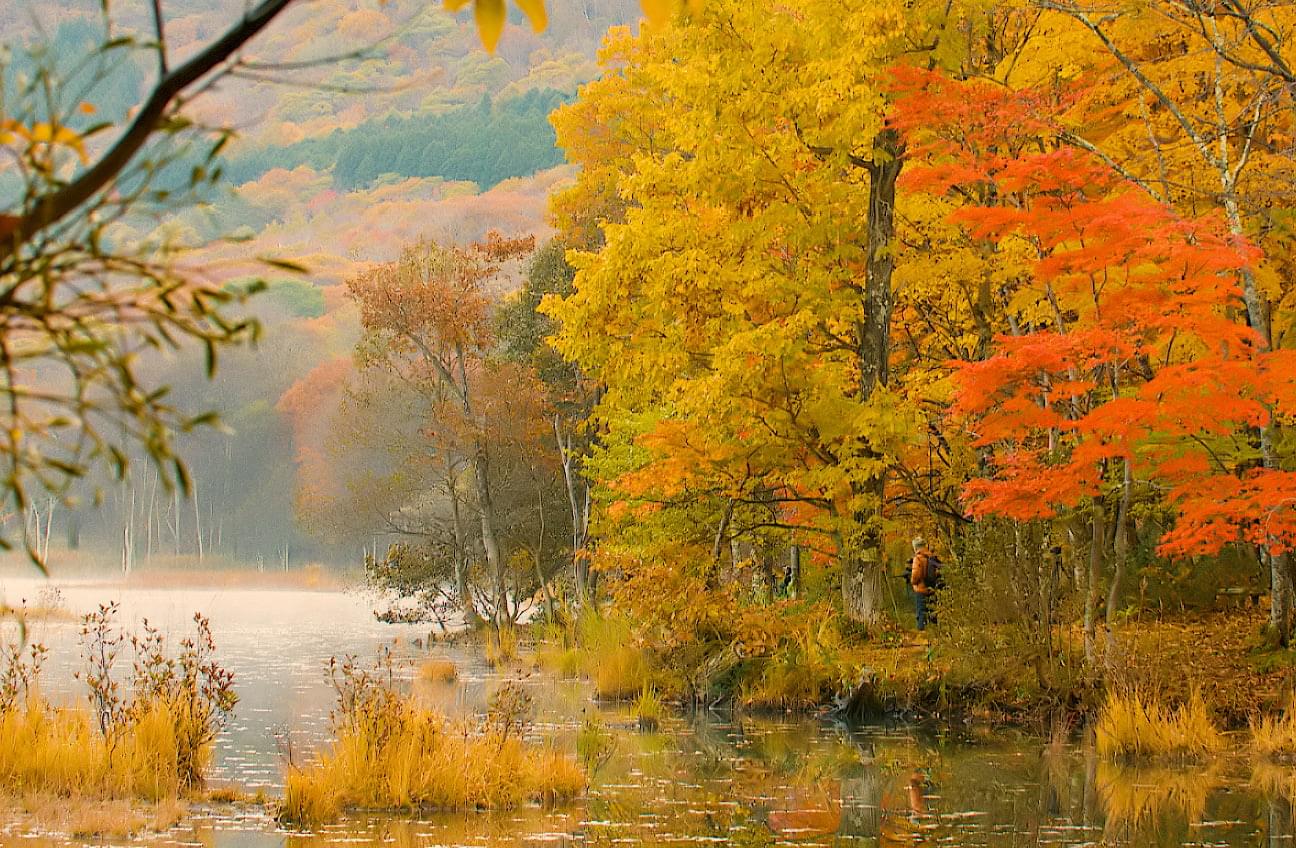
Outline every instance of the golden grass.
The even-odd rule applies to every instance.
[[[664,709],[662,702],[658,696],[655,688],[645,685],[635,705],[635,714],[639,727],[644,730],[655,730],[659,728]]]
[[[1276,759],[1290,757],[1296,754],[1296,711],[1288,710],[1281,717],[1273,716],[1264,716],[1252,719],[1250,726],[1250,747],[1253,753],[1263,758]]]
[[[547,625],[539,635],[534,661],[536,667],[550,671],[563,678],[583,676],[594,683],[596,697],[603,700],[634,700],[649,685],[654,682],[648,655],[644,650],[636,646],[630,620],[623,615],[613,613],[602,615],[586,608],[573,625]],[[490,644],[486,658],[490,659]]]
[[[423,661],[418,667],[418,679],[426,682],[439,683],[454,683],[458,677],[458,669],[454,662],[446,658],[434,657]]]
[[[535,664],[537,668],[549,671],[561,678],[573,678],[580,675],[582,659],[580,650],[572,647],[566,647],[560,643],[544,642],[537,649],[535,656]]]
[[[336,740],[312,765],[289,772],[279,816],[281,822],[310,828],[335,820],[345,809],[437,809],[441,810],[510,809],[529,802],[553,803],[574,797],[583,791],[586,777],[574,759],[555,750],[526,744],[520,737],[496,730],[455,723],[407,699],[392,697],[340,729]]]
[[[588,611],[583,613],[577,623],[577,641],[580,647],[582,672],[592,680],[598,697],[607,700],[624,700],[636,698],[651,681],[650,667],[644,650],[636,646],[630,620],[623,615],[600,615]]]
[[[140,716],[109,740],[102,737],[88,710],[82,708],[56,709],[34,699],[23,708],[0,712],[0,784],[16,792],[117,799],[129,798],[154,801],[177,796],[187,788],[183,765],[185,711],[165,702],[150,703]],[[211,754],[210,744],[195,753],[199,773],[204,770]]]
[[[1185,704],[1174,710],[1168,709],[1146,694],[1138,692],[1124,694],[1110,692],[1095,725],[1099,753],[1108,759],[1153,757],[1194,759],[1218,752],[1225,747],[1225,739],[1211,717],[1201,695],[1193,694]]]
[[[597,655],[593,677],[596,693],[599,698],[609,700],[624,700],[635,696],[642,688],[649,675],[647,663],[641,651],[630,646],[624,646],[613,649],[609,654]]]

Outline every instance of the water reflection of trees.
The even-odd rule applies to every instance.
[[[1164,848],[1203,843],[1267,846],[1291,845],[1291,800],[1296,797],[1296,766],[1225,761],[1213,765],[1140,767],[1102,761],[1090,745],[1022,739],[971,746],[874,729],[851,733],[815,722],[720,716],[696,715],[674,725],[674,732],[644,735],[615,724],[616,750],[588,800],[563,810],[532,809],[508,816],[425,816],[423,821],[359,821],[328,835],[287,838],[286,848],[324,848],[328,845],[419,847],[430,844],[526,845],[544,836],[555,843],[603,846],[671,844],[707,840],[739,846],[857,844],[881,848],[930,844],[1006,846],[1056,844],[1094,844]],[[238,848],[261,848],[254,840]]]

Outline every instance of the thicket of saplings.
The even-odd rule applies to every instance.
[[[527,743],[526,738],[532,707],[530,695],[519,683],[505,682],[493,695],[484,718],[451,720],[396,689],[391,653],[383,652],[373,668],[364,668],[351,659],[330,664],[330,677],[338,697],[334,718],[335,740],[308,765],[290,767],[279,817],[287,825],[313,827],[334,821],[349,809],[451,810],[508,809],[527,803],[556,803],[579,795],[585,788],[585,774],[574,758],[551,746]],[[425,677],[442,681],[453,680],[454,673],[440,666],[426,670]]]

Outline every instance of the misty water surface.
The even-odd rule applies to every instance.
[[[587,799],[556,810],[532,808],[507,813],[358,816],[315,835],[281,832],[268,813],[198,808],[190,820],[168,833],[139,837],[136,842],[160,846],[199,845],[226,848],[359,846],[688,845],[908,845],[1075,846],[1099,844],[1163,846],[1293,846],[1290,799],[1296,791],[1296,769],[1255,765],[1240,755],[1203,767],[1135,770],[1101,763],[1081,741],[1051,743],[1010,732],[936,733],[905,725],[854,728],[805,717],[739,717],[722,711],[670,717],[658,733],[639,733],[626,707],[593,704],[587,684],[555,680],[523,666],[497,673],[466,648],[433,648],[452,657],[461,669],[458,684],[418,684],[420,694],[454,713],[478,710],[504,678],[521,678],[536,697],[535,737],[574,750],[577,727],[594,710],[611,733],[610,751],[593,772]],[[415,644],[427,628],[379,624],[362,595],[336,592],[210,589],[146,590],[85,584],[61,587],[67,606],[80,612],[108,599],[121,602],[124,622],[146,616],[175,639],[188,632],[195,609],[211,617],[220,660],[235,671],[240,701],[235,720],[219,742],[212,783],[278,794],[287,756],[303,761],[326,738],[333,694],[324,674],[329,657],[350,653],[369,658],[384,644],[411,663],[427,653]],[[79,692],[71,674],[79,658],[75,624],[40,624],[32,634],[51,648],[44,689],[56,700]],[[35,597],[40,587],[32,580],[5,580],[2,595],[8,602]],[[0,835],[0,846],[86,844],[58,839]]]

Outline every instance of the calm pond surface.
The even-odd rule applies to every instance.
[[[587,798],[556,810],[530,808],[508,813],[357,817],[313,835],[284,832],[266,814],[204,809],[170,832],[137,838],[136,844],[225,848],[372,846],[419,848],[438,846],[658,845],[1073,846],[1102,844],[1144,846],[1295,846],[1290,799],[1296,795],[1296,768],[1254,765],[1240,755],[1204,767],[1133,769],[1103,763],[1081,742],[1055,743],[1012,733],[952,735],[899,724],[848,728],[814,718],[737,716],[723,711],[669,717],[658,732],[639,733],[626,707],[593,704],[588,685],[531,672],[527,666],[496,672],[468,649],[436,647],[432,651],[452,657],[461,670],[458,684],[417,684],[423,694],[453,714],[481,710],[490,694],[504,679],[520,679],[531,689],[537,706],[534,736],[574,751],[577,728],[595,710],[610,733],[610,752],[593,773]],[[381,645],[392,646],[397,656],[411,661],[428,655],[413,643],[427,628],[376,623],[363,595],[334,592],[210,589],[158,590],[67,584],[61,590],[67,607],[81,613],[108,599],[121,602],[124,622],[146,616],[175,639],[188,632],[196,609],[210,616],[221,661],[235,671],[240,701],[235,720],[219,742],[212,783],[279,794],[287,754],[301,761],[327,737],[333,693],[324,676],[328,657],[349,653],[371,658]],[[76,624],[39,624],[32,635],[52,648],[43,684],[52,698],[69,697],[78,690],[70,674],[79,660]],[[0,847],[105,844],[6,834],[0,824]],[[0,598],[34,600],[40,586],[31,580],[0,580]]]

